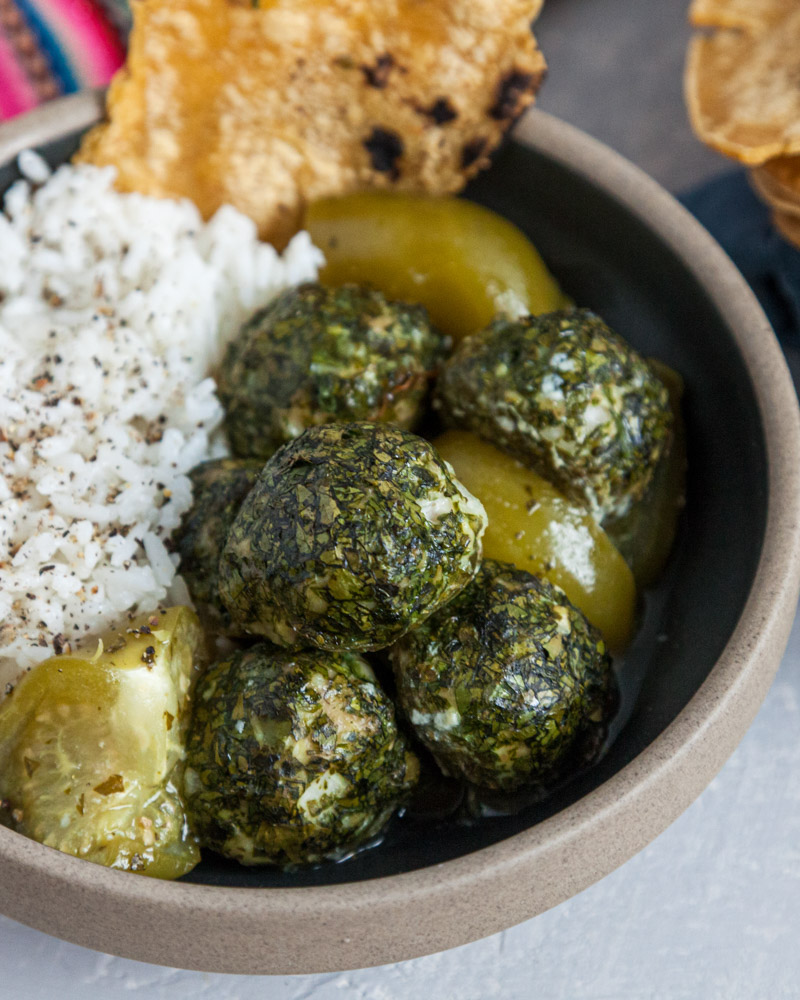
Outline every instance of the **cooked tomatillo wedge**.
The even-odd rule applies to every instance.
[[[245,864],[299,865],[347,855],[379,833],[397,807],[405,801],[418,778],[419,764],[396,725],[393,705],[380,688],[369,665],[358,654],[280,650],[262,642],[214,664],[199,681],[190,724],[185,787],[189,812],[204,844]]]
[[[636,600],[636,589],[633,576],[627,564],[608,536],[584,507],[566,497],[552,484],[518,461],[469,432],[452,430],[445,433],[432,442],[440,455],[452,465],[459,480],[482,502],[488,517],[488,525],[483,538],[484,557],[511,563],[561,587],[570,599],[600,631],[611,649],[618,651],[625,647],[632,633]]]
[[[485,559],[477,578],[446,606],[397,642],[389,652],[396,679],[399,703],[421,741],[430,749],[444,772],[482,787],[507,792],[532,785],[545,788],[595,759],[605,737],[607,723],[615,704],[616,688],[609,655],[601,635],[558,588],[508,564]]]
[[[326,257],[327,264],[321,273],[322,282],[333,285],[368,282],[390,297],[425,305],[435,326],[456,340],[485,326],[498,312],[513,315],[547,312],[564,307],[567,302],[533,245],[518,228],[489,209],[464,199],[383,192],[366,192],[314,202],[308,209],[304,224]]]
[[[203,636],[195,613],[184,606],[135,618],[126,629],[106,636],[95,657],[57,656],[34,667],[0,705],[0,793],[12,828],[48,846],[100,864],[162,878],[175,878],[191,870],[199,860],[198,845],[188,828],[181,792],[188,699]]]

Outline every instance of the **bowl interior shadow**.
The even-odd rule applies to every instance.
[[[642,622],[635,641],[619,667],[622,701],[611,744],[602,760],[543,803],[527,807],[517,814],[461,824],[425,822],[404,817],[394,822],[380,845],[342,863],[289,874],[266,869],[248,869],[210,854],[184,881],[231,886],[321,885],[364,880],[424,868],[491,845],[558,812],[604,782],[638,755],[678,714],[704,681],[732,633],[748,595],[764,536],[767,507],[767,477],[764,434],[748,374],[727,327],[710,298],[684,264],[641,221],[585,179],[524,146],[510,142],[496,156],[492,170],[475,180],[465,194],[508,217],[530,236],[563,287],[576,303],[593,308],[642,353],[660,358],[683,375],[686,386],[684,410],[688,433],[689,467],[687,505],[679,543],[661,584],[645,595]],[[65,161],[77,144],[77,137],[52,143],[41,150],[52,165]],[[0,192],[18,176],[13,164],[0,169]]]

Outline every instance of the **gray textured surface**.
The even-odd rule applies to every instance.
[[[549,65],[548,77],[540,95],[539,106],[607,143],[645,170],[671,191],[680,191],[730,167],[729,161],[703,147],[695,138],[689,126],[683,104],[682,85],[686,45],[690,35],[686,14],[689,0],[547,0],[535,32]]]
[[[62,943],[0,917],[0,998],[102,1000],[133,995],[160,1000],[213,996],[214,1000],[332,1000],[349,997],[377,1000],[414,1000],[418,998],[588,1000],[746,1000],[800,997],[800,953],[795,942],[800,910],[800,621],[796,624],[779,676],[751,730],[717,779],[688,811],[645,851],[589,890],[530,922],[464,948],[393,966],[329,976],[244,978],[170,970],[102,955]],[[540,105],[614,146],[674,191],[728,168],[725,162],[702,148],[692,137],[683,112],[680,80],[686,37],[684,0],[549,0],[538,33],[552,68]]]

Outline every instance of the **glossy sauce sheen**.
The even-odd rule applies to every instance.
[[[532,244],[512,223],[472,202],[460,199],[369,192],[318,201],[310,206],[304,223],[315,243],[323,250],[327,262],[320,279],[329,284],[368,283],[380,289],[388,298],[420,303],[427,308],[434,325],[456,341],[486,325],[501,308],[536,314],[561,308],[568,302]]]
[[[453,466],[460,481],[482,501],[490,521],[483,540],[484,557],[512,563],[561,587],[570,599],[602,633],[612,650],[623,650],[632,634],[636,601],[636,588],[632,573],[610,539],[584,508],[566,498],[550,483],[514,459],[469,432],[452,430],[440,436],[434,443],[440,454]]]

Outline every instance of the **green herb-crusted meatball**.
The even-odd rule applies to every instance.
[[[186,582],[195,604],[217,625],[224,628],[229,625],[229,616],[218,595],[218,562],[231,525],[245,497],[255,482],[264,463],[257,459],[218,459],[205,462],[195,467],[190,473],[193,495],[193,503],[177,532],[173,536],[173,546],[180,556],[180,571]]]
[[[464,340],[444,368],[439,381],[437,403],[450,426],[472,430],[534,468],[572,497],[587,503],[597,518],[620,514],[644,494],[660,458],[670,443],[672,417],[667,389],[642,358],[591,311],[574,309],[514,320],[498,317],[484,330]]]
[[[557,588],[512,565],[486,560],[475,580],[450,603],[395,644],[389,654],[396,676],[399,703],[420,739],[431,750],[445,773],[483,787],[507,792],[529,785],[546,785],[559,777],[566,764],[573,769],[593,756],[601,743],[615,688],[610,659],[600,634]]]
[[[246,864],[302,865],[345,855],[375,836],[406,797],[417,780],[419,765],[397,728],[392,704],[379,687],[368,664],[355,653],[289,652],[261,643],[214,664],[199,680],[188,734],[185,791],[190,819],[203,844]]]
[[[387,425],[364,422],[313,427],[278,451],[267,463],[236,516],[220,559],[220,595],[240,631],[264,636],[281,646],[314,646],[325,649],[373,650],[385,647],[454,596],[477,573],[486,518],[482,505],[464,488],[428,442],[404,430]]]
[[[310,283],[286,291],[253,316],[227,350],[218,378],[219,393],[226,410],[226,428],[235,455],[269,457],[280,445],[298,436],[306,427],[328,423],[367,420],[395,423],[410,429],[419,417],[431,374],[445,357],[449,341],[431,327],[424,307],[387,301],[379,291],[351,285],[333,289]]]

